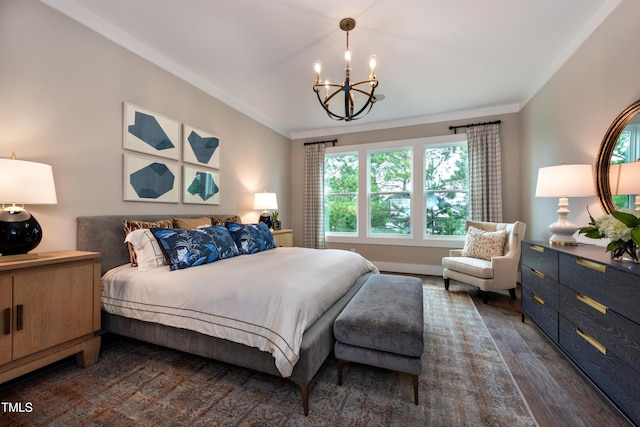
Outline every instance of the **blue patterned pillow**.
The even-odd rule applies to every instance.
[[[267,225],[261,222],[257,224],[240,224],[227,221],[226,226],[230,232],[235,242],[240,254],[251,254],[270,249],[277,248],[273,237]]]
[[[176,229],[154,228],[150,229],[160,244],[170,262],[170,270],[176,270],[209,263],[219,260],[239,255],[238,249],[228,230],[222,226],[214,226],[196,229]]]

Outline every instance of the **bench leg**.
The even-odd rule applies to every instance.
[[[413,381],[414,394],[415,404],[417,405],[419,404],[418,395],[418,376],[416,375],[411,375],[411,377]]]
[[[342,385],[342,381],[343,369],[344,365],[349,362],[346,360],[339,359],[337,360],[338,370],[338,385],[340,386]]]

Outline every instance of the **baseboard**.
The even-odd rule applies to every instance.
[[[440,265],[426,265],[418,264],[396,263],[377,261],[371,261],[380,271],[413,274],[436,276],[442,276],[443,267]]]

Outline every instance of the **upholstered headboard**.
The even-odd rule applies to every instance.
[[[117,215],[95,216],[85,216],[77,218],[77,250],[83,251],[100,252],[101,272],[103,274],[110,269],[129,262],[129,254],[127,244],[123,242],[125,237],[123,220],[154,221],[165,219],[169,219],[173,217],[188,218],[197,218],[205,216],[210,216],[216,218],[227,218],[236,216],[232,214],[228,215],[207,215],[165,214],[163,215]]]

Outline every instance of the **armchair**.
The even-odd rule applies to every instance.
[[[450,279],[476,286],[484,291],[483,302],[488,303],[488,291],[508,289],[512,299],[516,298],[515,291],[521,252],[521,242],[524,237],[527,225],[519,221],[512,223],[501,223],[466,221],[465,227],[468,231],[471,226],[487,232],[506,230],[506,236],[503,255],[497,256],[492,256],[490,260],[483,259],[466,256],[462,256],[464,250],[456,249],[450,251],[450,256],[442,258],[445,289],[449,289]]]

